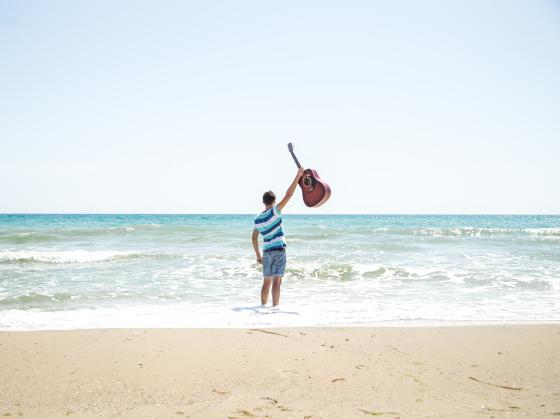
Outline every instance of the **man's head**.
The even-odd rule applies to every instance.
[[[276,198],[275,194],[271,191],[268,191],[263,194],[263,202],[266,206],[270,206],[273,205],[276,199]]]

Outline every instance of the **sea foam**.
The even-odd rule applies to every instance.
[[[34,262],[51,263],[55,264],[76,263],[88,263],[130,258],[143,256],[141,252],[133,251],[98,251],[76,250],[64,250],[60,251],[42,250],[25,250],[23,251],[0,251],[0,263],[15,262],[19,263]]]

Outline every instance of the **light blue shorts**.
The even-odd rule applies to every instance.
[[[263,277],[280,276],[284,275],[286,262],[286,252],[283,248],[282,250],[273,250],[269,252],[263,252]]]

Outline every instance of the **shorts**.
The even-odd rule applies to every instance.
[[[284,249],[280,250],[273,250],[269,252],[263,252],[263,277],[280,276],[284,275],[286,262],[286,253]]]

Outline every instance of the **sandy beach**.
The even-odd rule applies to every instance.
[[[123,329],[0,333],[0,415],[16,417],[153,417],[232,418],[257,417],[291,418],[444,417],[543,417],[560,415],[560,325],[512,325],[403,328],[207,329]]]

